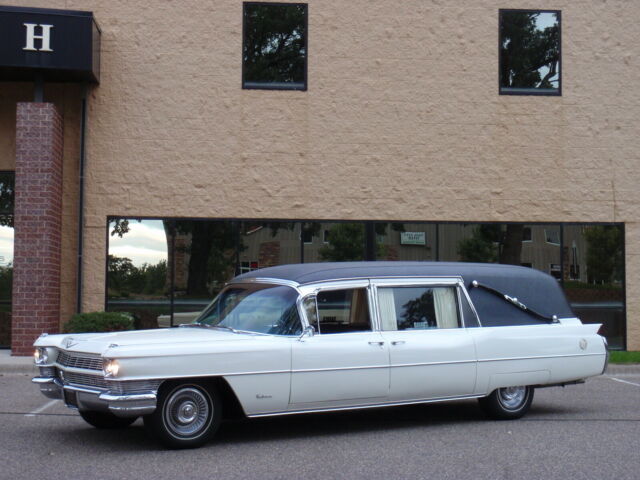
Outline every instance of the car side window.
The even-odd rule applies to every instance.
[[[371,325],[366,288],[349,289],[321,291],[316,295],[317,303],[317,315],[315,329],[321,334],[330,334],[352,332],[371,331]]]
[[[460,323],[457,305],[455,287],[437,287],[412,286],[408,287],[378,287],[378,300],[382,329],[387,331],[400,330],[447,329],[460,327]]]
[[[461,292],[461,308],[464,320],[465,328],[472,328],[479,327],[480,325],[478,318],[476,314],[473,310],[464,292]]]

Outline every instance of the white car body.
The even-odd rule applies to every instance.
[[[295,290],[297,311],[301,324],[295,335],[280,335],[192,326],[129,332],[46,335],[39,338],[34,345],[46,351],[47,361],[39,363],[41,375],[34,380],[48,397],[64,398],[68,405],[80,410],[109,412],[122,418],[153,414],[164,382],[214,379],[227,385],[248,417],[486,397],[499,389],[518,386],[536,387],[576,383],[605,372],[608,355],[604,338],[597,334],[599,325],[584,325],[572,315],[550,316],[548,321],[527,321],[530,310],[516,299],[505,295],[513,305],[504,304],[528,324],[484,326],[486,318],[477,318],[476,306],[469,296],[470,276],[478,275],[498,279],[503,272],[512,278],[505,284],[510,285],[520,274],[527,283],[543,282],[544,288],[560,290],[558,286],[530,269],[492,265],[485,273],[484,265],[366,262],[347,264],[325,264],[275,267],[239,277],[229,284],[231,289],[248,285],[277,286]],[[388,330],[383,324],[383,309],[409,306],[382,307],[381,289],[402,295],[410,291],[399,288],[421,288],[433,295],[436,288],[447,290],[442,298],[455,299],[457,326],[452,328],[426,328],[421,320],[409,324],[417,328]],[[314,306],[318,315],[321,292],[340,292],[344,290],[367,292],[361,306],[369,313],[370,330],[322,334],[323,323],[317,323],[315,335],[310,326]],[[108,376],[102,369],[106,360],[118,362],[117,375]],[[555,298],[561,305],[563,294],[540,292],[532,297]],[[314,320],[335,319],[330,310],[322,310],[329,313]],[[432,301],[437,308],[449,308],[438,299]],[[357,308],[352,296],[351,313]],[[340,314],[341,303],[333,307]]]

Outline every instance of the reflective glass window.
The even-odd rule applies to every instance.
[[[134,315],[136,328],[153,328],[170,325],[170,300],[169,296],[170,282],[168,263],[170,228],[169,221],[155,220],[113,219],[108,222],[109,236],[107,267],[107,310],[128,312]],[[185,323],[191,320],[193,315],[177,321],[176,323]]]
[[[14,172],[0,172],[0,346],[8,346],[11,342],[11,315],[13,260],[14,230],[14,200],[15,196],[14,191],[15,177]]]
[[[304,243],[304,263],[323,262],[360,261],[365,259],[365,226],[363,222],[345,222],[335,223],[313,222],[305,222],[302,227],[309,242]]]
[[[624,227],[620,225],[563,225],[564,259],[564,290],[574,312],[585,323],[599,323],[603,325],[600,331],[608,340],[611,349],[624,349],[626,331],[624,298]]]
[[[375,227],[376,241],[377,245],[376,256],[376,260],[409,261],[429,261],[436,260],[437,238],[437,226],[434,224],[422,223],[392,223],[376,223]]]
[[[560,11],[510,10],[500,10],[499,30],[500,34],[499,46],[500,58],[500,94],[536,94],[559,95],[561,91],[561,62]]]
[[[306,89],[307,69],[307,4],[295,4],[244,2],[243,74],[243,88],[278,89]]]

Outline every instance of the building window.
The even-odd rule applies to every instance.
[[[8,347],[11,343],[11,327],[12,293],[13,263],[14,227],[15,175],[13,171],[0,171],[0,347]]]
[[[311,229],[307,229],[303,228],[301,234],[302,240],[304,244],[313,244],[313,230]]]
[[[532,240],[532,232],[531,227],[523,227],[522,236],[522,241],[525,242],[531,242]]]
[[[244,21],[243,46],[243,89],[276,89],[307,90],[307,5],[295,3],[269,3],[245,2],[243,14]]]
[[[556,245],[560,245],[560,232],[559,228],[554,227],[550,227],[552,228],[545,229],[545,241],[550,244]]]
[[[521,10],[500,10],[499,17],[499,43],[500,65],[499,85],[501,94],[522,95],[561,95],[561,34],[560,27],[561,11]]]

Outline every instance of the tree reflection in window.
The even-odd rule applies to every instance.
[[[307,18],[307,4],[275,4],[246,2],[244,6],[243,80],[243,88],[265,88],[306,89]]]
[[[13,172],[0,172],[0,225],[3,226],[13,227],[14,192],[14,188],[15,176]]]
[[[523,94],[560,94],[560,12],[511,10],[501,10],[500,15],[500,93]]]

